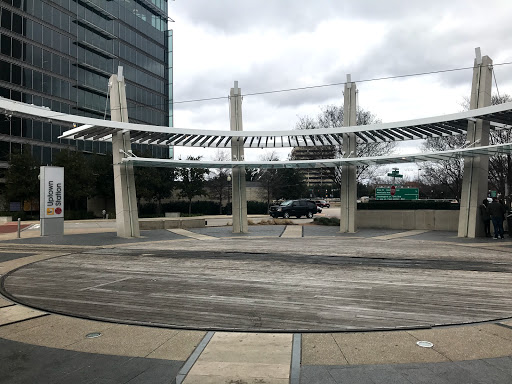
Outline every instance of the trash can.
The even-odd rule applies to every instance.
[[[508,212],[507,217],[507,221],[509,237],[512,237],[512,210]]]

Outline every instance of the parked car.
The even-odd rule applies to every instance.
[[[318,200],[314,202],[316,203],[316,205],[323,208],[325,207],[330,208],[330,204],[327,201],[323,200]]]
[[[282,217],[287,219],[293,216],[299,218],[305,216],[308,218],[312,218],[314,214],[318,212],[318,208],[314,201],[308,200],[288,200],[283,202],[279,205],[275,205],[270,207],[269,213],[273,218]]]

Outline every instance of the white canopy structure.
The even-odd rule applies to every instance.
[[[512,129],[512,102],[451,114],[397,122],[323,129],[263,131],[200,130],[196,129],[156,126],[119,122],[58,113],[48,109],[6,99],[0,97],[0,111],[6,114],[22,116],[78,126],[63,133],[62,139],[111,141],[112,134],[122,131],[130,132],[131,143],[173,146],[223,148],[231,147],[231,140],[236,139],[243,140],[245,148],[276,148],[306,146],[338,145],[342,143],[342,134],[355,133],[359,143],[414,140],[467,134],[468,123],[478,119],[490,122],[491,130]]]
[[[490,121],[492,129],[512,128],[512,103],[503,104],[452,114],[406,121],[368,125],[304,130],[252,131],[199,130],[195,129],[160,127],[134,124],[109,122],[106,125],[104,120],[89,119],[86,125],[78,127],[64,133],[60,138],[94,140],[109,140],[112,134],[121,129],[130,131],[132,143],[174,146],[222,148],[231,147],[231,141],[235,138],[243,140],[245,148],[275,148],[309,146],[340,145],[342,141],[342,134],[355,133],[359,143],[399,141],[425,139],[433,137],[442,137],[467,134],[468,122],[478,119]]]
[[[462,201],[459,223],[459,237],[475,237],[481,230],[478,210],[479,198],[487,192],[488,156],[512,153],[512,143],[489,145],[489,131],[496,130],[512,129],[512,102],[491,106],[492,60],[487,56],[482,57],[477,47],[473,75],[470,111],[398,122],[356,126],[356,84],[351,81],[348,74],[344,94],[344,127],[300,130],[242,131],[241,91],[236,81],[230,95],[230,129],[205,130],[156,126],[129,123],[125,104],[111,105],[111,112],[122,112],[126,117],[110,121],[58,113],[51,110],[6,99],[0,97],[0,113],[48,121],[54,121],[74,128],[62,133],[60,139],[103,141],[121,140],[122,146],[114,150],[114,166],[181,167],[208,168],[233,168],[233,176],[237,178],[237,190],[233,189],[234,200],[240,196],[238,211],[241,223],[246,221],[246,213],[243,209],[245,198],[245,180],[242,176],[244,168],[304,168],[343,167],[342,180],[343,187],[341,209],[345,221],[339,230],[343,232],[353,232],[358,229],[355,223],[356,179],[355,165],[376,165],[446,160],[456,157],[463,157],[465,161]],[[458,149],[436,152],[426,152],[409,155],[390,155],[370,157],[350,157],[356,153],[356,144],[404,141],[465,135],[468,144]],[[232,148],[231,161],[199,161],[145,158],[135,156],[130,148],[130,143],[137,144],[213,148]],[[271,162],[267,161],[244,161],[243,148],[256,148],[315,147],[315,146],[340,145],[348,156],[336,159],[296,160]]]
[[[143,158],[132,156],[123,158],[122,162],[130,163],[135,166],[158,167],[212,168],[228,168],[235,167],[258,168],[269,168],[273,169],[286,168],[322,168],[337,167],[345,165],[379,165],[420,162],[448,160],[456,156],[471,157],[482,155],[495,155],[512,153],[512,143],[501,144],[479,147],[456,149],[446,151],[422,153],[406,155],[390,155],[370,157],[327,159],[301,160],[275,161],[214,161],[202,160],[198,161],[188,160],[161,159],[151,158]]]

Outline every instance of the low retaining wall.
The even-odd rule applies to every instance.
[[[12,216],[0,216],[0,224],[4,224],[12,221]]]
[[[147,219],[139,219],[139,226],[140,230],[154,230],[159,229],[182,228],[196,228],[205,227],[205,223],[206,223],[204,218],[151,218]]]
[[[459,210],[357,210],[357,228],[392,229],[410,229],[408,230],[418,229],[447,231],[458,231]]]

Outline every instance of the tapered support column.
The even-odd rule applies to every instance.
[[[485,235],[484,227],[478,207],[487,196],[488,190],[488,179],[489,155],[480,155],[475,157],[466,157],[464,160],[464,168],[459,219],[458,236],[473,238]],[[487,56],[481,57],[479,48],[477,48],[473,74],[472,88],[470,102],[470,109],[482,108],[491,105],[492,79],[492,60]],[[477,120],[468,122],[467,139],[471,145],[478,146],[485,146],[489,144],[489,130],[490,126],[489,121]]]
[[[341,201],[340,228],[340,232],[345,233],[353,233],[357,231],[356,215],[357,207],[357,190],[356,169],[356,165],[342,165],[341,188],[341,193],[340,197]],[[348,74],[344,92],[344,127],[357,125],[356,120],[357,103],[356,96],[357,92],[355,83],[351,82],[351,78]],[[343,140],[342,149],[345,157],[356,157],[356,135],[353,133],[343,134]]]
[[[248,233],[247,207],[246,190],[245,167],[232,167],[232,201],[233,233]],[[234,81],[234,87],[230,91],[230,127],[231,131],[243,131],[242,118],[242,103],[241,90],[238,86],[238,82]],[[231,160],[240,161],[244,160],[244,143],[243,138],[233,137],[231,144]]]
[[[140,237],[135,186],[134,172],[133,165],[129,165],[121,163],[121,159],[131,150],[130,136],[129,132],[123,133],[119,132],[112,137],[113,162],[116,218],[117,237]],[[110,97],[111,121],[128,122],[128,116],[126,96],[124,77],[122,76],[120,71],[119,75],[112,75],[109,80],[110,90]]]

